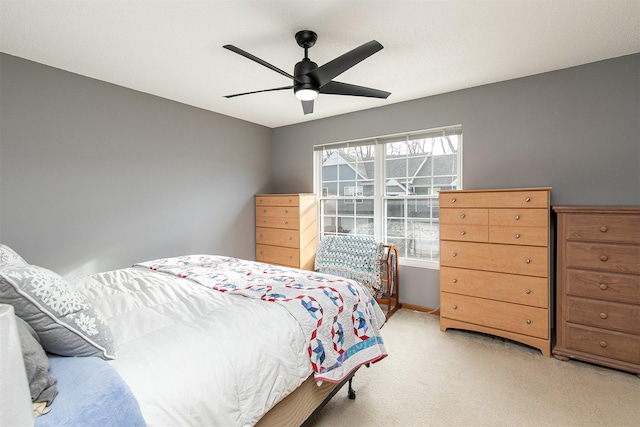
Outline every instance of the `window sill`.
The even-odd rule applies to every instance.
[[[429,269],[440,270],[440,263],[437,261],[432,261],[420,260],[408,258],[400,257],[399,260],[399,265],[402,266],[416,267]]]

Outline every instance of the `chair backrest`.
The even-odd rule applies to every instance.
[[[315,265],[315,270],[322,273],[331,274],[355,280],[368,288],[374,297],[381,296],[380,260],[384,254],[384,246],[372,236],[346,235],[326,235],[321,240],[316,254]]]

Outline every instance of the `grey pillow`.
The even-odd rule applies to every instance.
[[[49,270],[38,266],[13,264],[0,264],[0,303],[12,304],[16,315],[27,322],[36,332],[45,351],[63,356],[96,356],[105,359],[113,359],[115,346],[111,332],[106,321],[102,315],[79,290],[70,285],[64,278]]]
[[[25,260],[12,249],[6,245],[0,244],[0,263],[19,264],[28,264]]]
[[[39,341],[37,334],[27,323],[18,317],[15,317],[18,332],[22,350],[24,363],[31,394],[32,402],[45,402],[49,406],[57,394],[56,377],[49,372],[49,360]]]

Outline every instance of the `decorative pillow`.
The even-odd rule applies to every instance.
[[[4,263],[13,264],[28,264],[25,260],[12,249],[8,246],[0,244],[0,264]]]
[[[49,360],[39,341],[37,334],[25,321],[18,317],[15,317],[18,332],[21,345],[26,373],[29,384],[32,402],[45,402],[48,407],[57,394],[56,379],[49,371]]]
[[[64,356],[96,356],[106,359],[113,359],[115,346],[111,332],[102,314],[94,308],[83,294],[67,282],[64,278],[49,270],[38,266],[13,264],[0,264],[0,303],[12,304],[16,315],[26,321],[37,333],[45,351]]]

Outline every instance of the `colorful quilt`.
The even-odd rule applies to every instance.
[[[387,355],[380,332],[385,316],[375,300],[367,290],[354,281],[331,275],[227,257],[210,255],[191,255],[134,264],[138,267],[142,267],[188,279],[214,290],[277,303],[287,309],[297,320],[308,339],[308,354],[317,381],[340,382],[361,365],[380,360]]]

